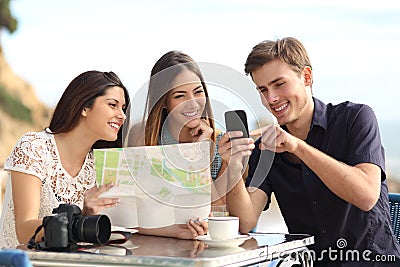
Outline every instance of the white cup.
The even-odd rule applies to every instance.
[[[208,227],[209,235],[212,240],[225,240],[237,238],[239,229],[239,218],[237,217],[225,216],[227,217],[209,217],[208,220]]]

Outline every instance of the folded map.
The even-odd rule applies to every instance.
[[[148,228],[168,226],[173,224],[186,223],[189,219],[206,218],[210,211],[211,192],[210,155],[210,142],[199,142],[170,145],[101,149],[94,149],[96,173],[96,181],[98,185],[112,183],[116,185],[100,197],[120,197],[120,203],[115,207],[107,209],[102,212],[110,217],[112,225],[124,227],[139,227]]]

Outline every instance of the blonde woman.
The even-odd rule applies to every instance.
[[[142,125],[136,125],[132,131],[131,145],[140,146],[144,145],[149,146],[197,142],[209,140],[217,144],[222,135],[216,131],[210,102],[205,81],[198,65],[190,56],[179,51],[170,51],[163,55],[154,65],[151,74],[148,90],[144,117]],[[181,224],[155,229],[139,229],[139,233],[155,235],[171,236],[188,239],[192,239],[199,235],[207,234],[208,224],[199,217],[198,219],[189,221],[186,225]],[[223,170],[222,158],[218,154],[216,146],[212,150],[213,158],[211,169],[211,174],[214,181]],[[214,203],[223,203],[223,198],[213,195]]]

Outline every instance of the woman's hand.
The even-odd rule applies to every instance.
[[[214,131],[213,130],[209,125],[208,121],[205,119],[200,119],[200,121],[199,125],[192,129],[190,133],[193,138],[193,142],[198,142],[210,139]]]
[[[201,236],[207,234],[208,230],[208,225],[207,221],[205,221],[199,218],[199,219],[195,220],[191,220],[189,221],[185,224],[175,224],[172,230],[173,232],[169,235],[171,236],[182,239],[194,239],[198,236]]]
[[[192,234],[194,237],[201,236],[207,234],[208,230],[208,222],[200,218],[196,219],[198,220],[191,220],[187,223],[188,227],[192,233]]]
[[[96,215],[101,211],[107,208],[108,208],[112,207],[116,205],[120,202],[119,198],[99,198],[99,196],[103,193],[107,191],[115,185],[112,184],[107,184],[97,187],[96,185],[91,188],[84,193],[84,201],[82,213],[84,215]]]
[[[200,241],[194,241],[193,243],[192,250],[190,252],[190,257],[194,258],[200,253],[204,250],[205,246],[204,242]]]
[[[184,224],[175,224],[163,227],[153,228],[137,228],[140,234],[149,235],[159,236],[172,237],[180,239],[188,239],[193,240],[198,236],[205,235],[208,231],[208,222],[201,219],[191,220]]]

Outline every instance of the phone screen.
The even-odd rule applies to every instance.
[[[225,120],[226,130],[229,131],[242,131],[243,133],[243,137],[248,139],[249,135],[247,119],[247,118],[246,114],[244,110],[232,110],[234,111],[229,111],[225,112]]]

